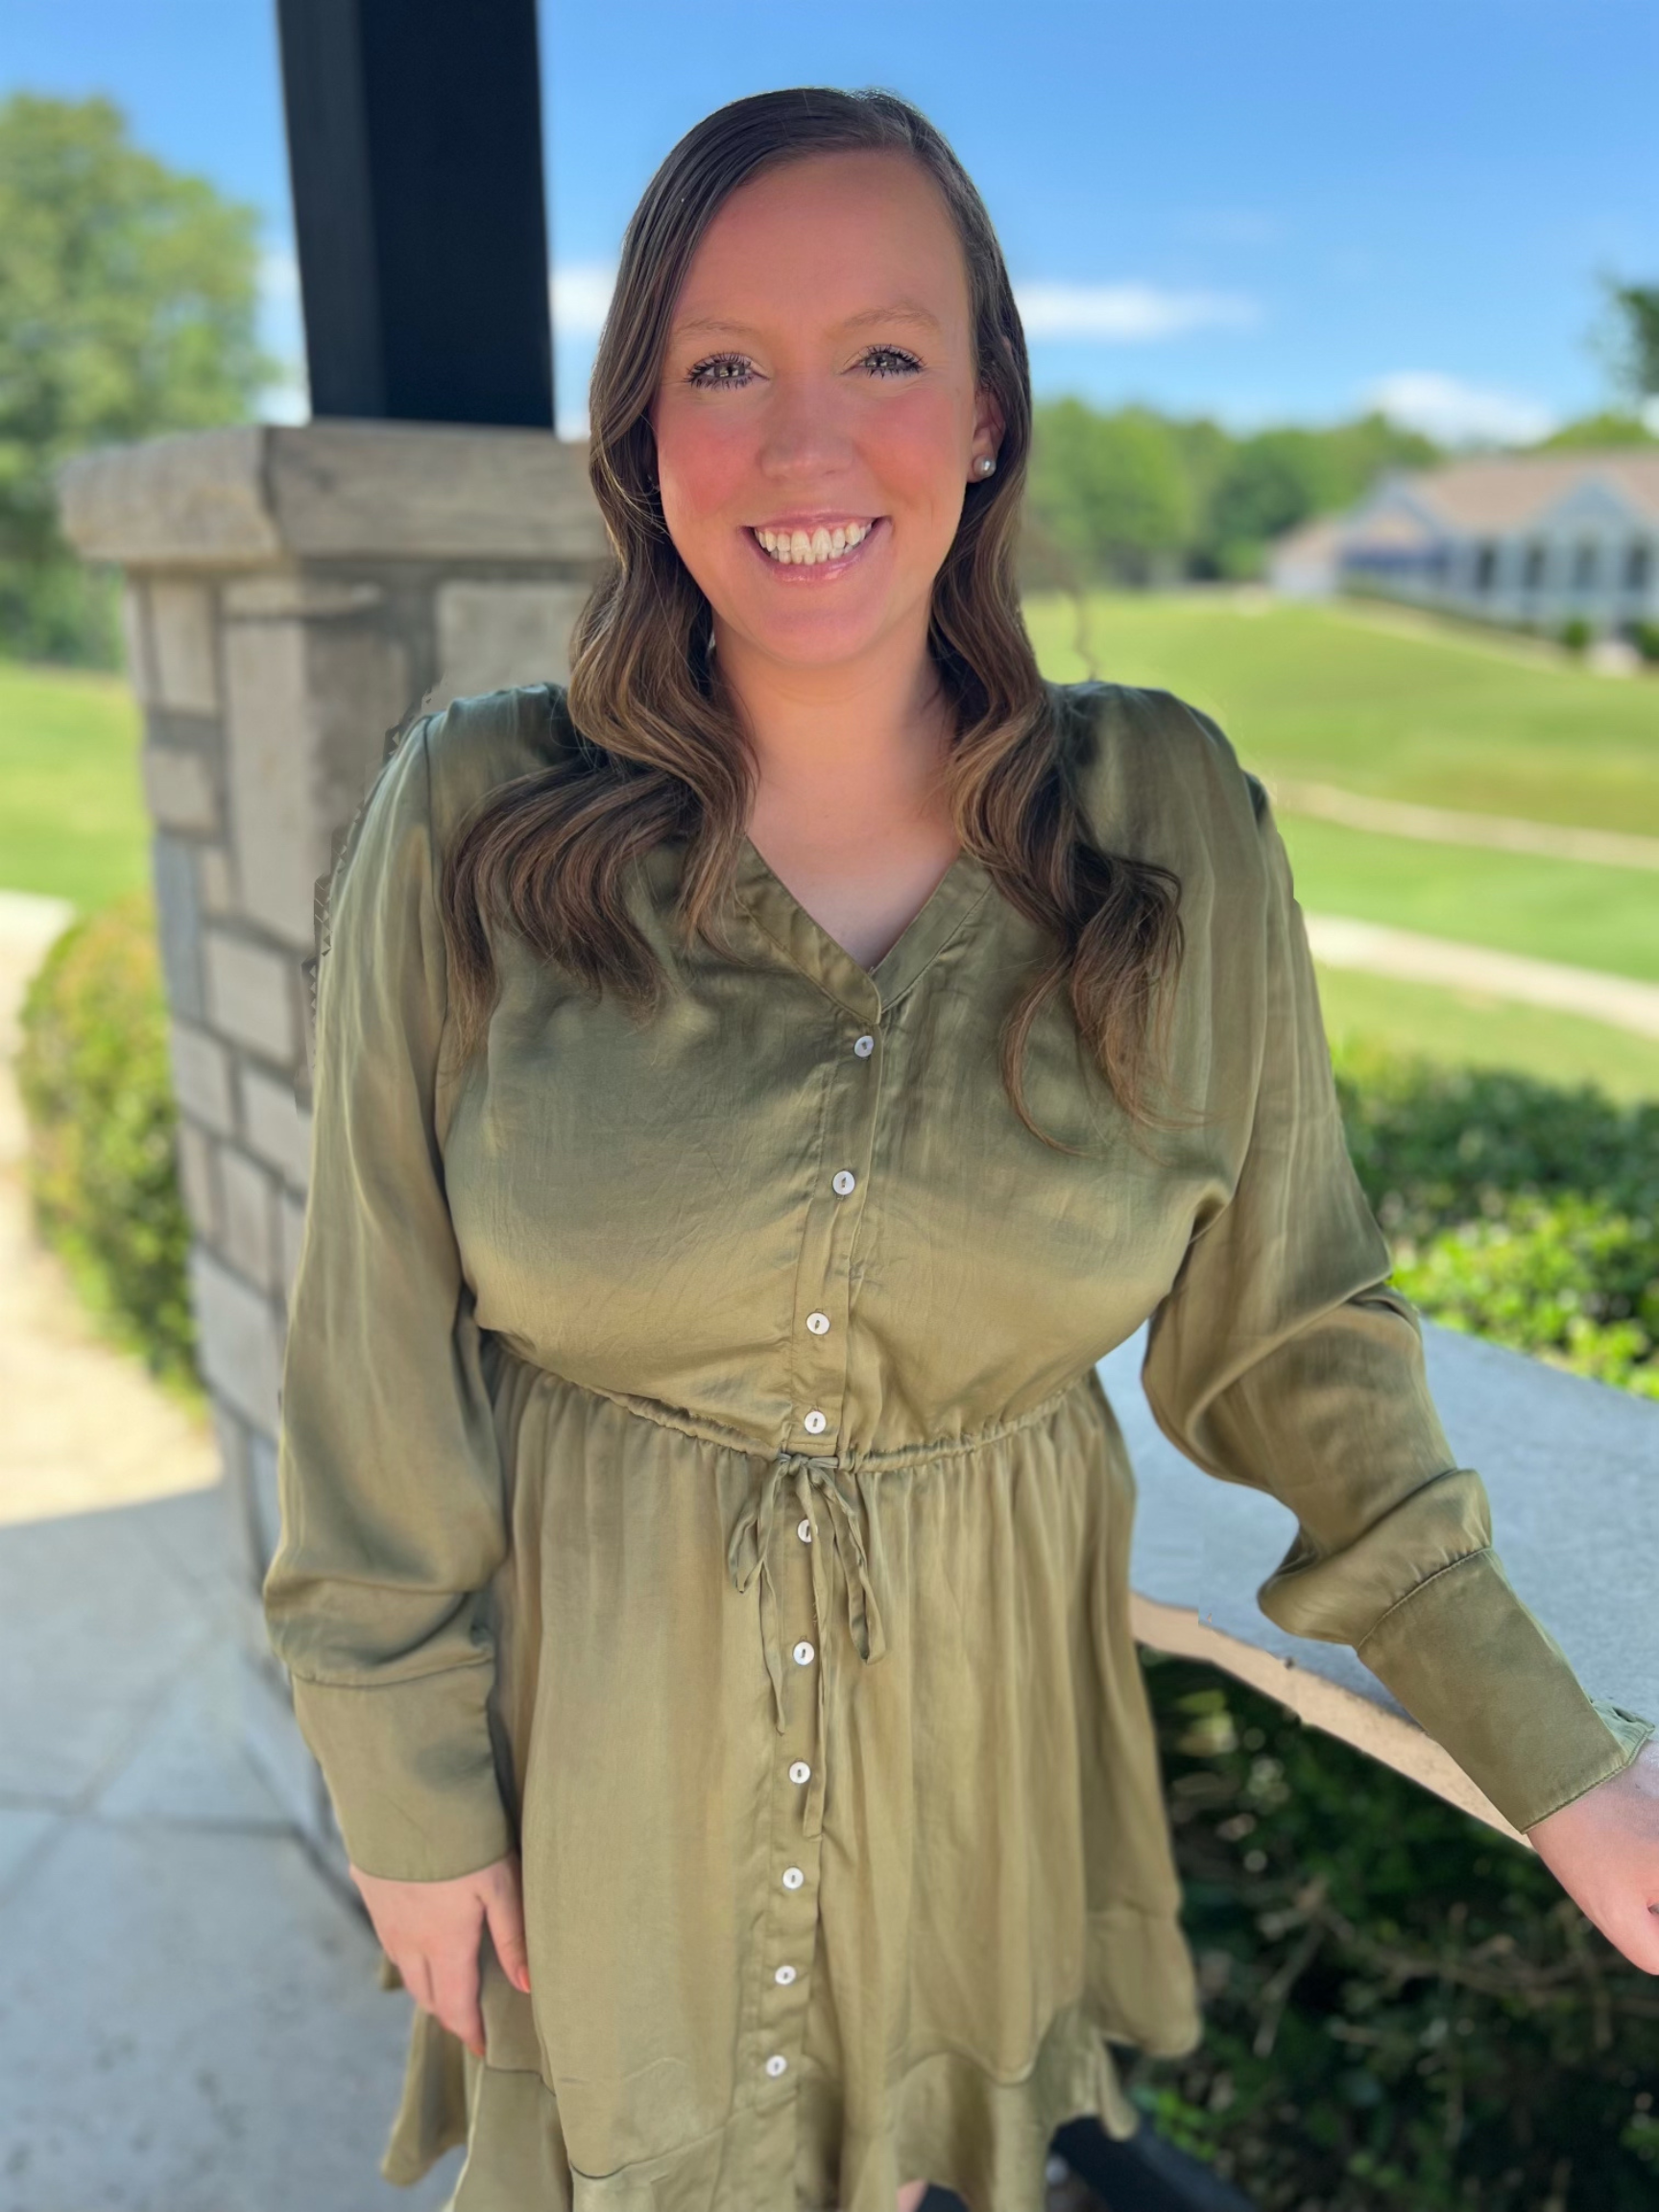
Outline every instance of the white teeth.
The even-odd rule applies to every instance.
[[[809,534],[800,529],[791,532],[757,527],[754,534],[768,555],[781,565],[812,565],[839,557],[861,542],[868,535],[874,523],[856,523],[830,530],[820,524]]]

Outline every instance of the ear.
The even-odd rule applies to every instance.
[[[1005,429],[1005,417],[997,397],[988,386],[980,386],[976,396],[973,446],[975,452],[990,451],[994,456],[999,448]]]

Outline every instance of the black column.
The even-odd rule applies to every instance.
[[[313,415],[552,427],[554,416],[536,0],[276,0],[287,133]]]

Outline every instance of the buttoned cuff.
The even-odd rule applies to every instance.
[[[397,1880],[437,1881],[478,1870],[503,1857],[517,1844],[497,1779],[486,1707],[491,1670],[468,1665],[396,1683],[365,1687],[326,1684],[292,1675],[294,1709],[301,1735],[321,1767],[351,1864],[365,1873]]]
[[[1586,1694],[1560,1646],[1515,1592],[1495,1551],[1487,1546],[1434,1573],[1392,1607],[1357,1647],[1362,1660],[1432,1739],[1439,1743],[1516,1829],[1524,1831],[1628,1765],[1654,1731],[1653,1721]]]

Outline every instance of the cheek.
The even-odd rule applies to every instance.
[[[865,451],[878,481],[888,491],[894,512],[950,517],[951,528],[960,510],[963,489],[962,434],[953,395],[935,388],[894,397],[885,407],[873,411]]]
[[[739,502],[753,467],[752,437],[734,410],[723,415],[663,408],[657,426],[659,476],[665,517],[678,541],[683,534],[689,539],[717,524],[724,529],[729,511]]]

